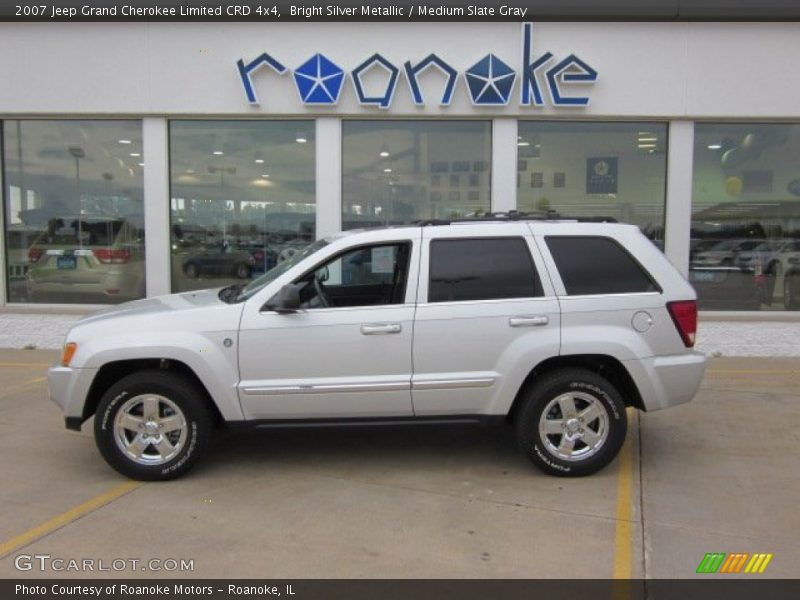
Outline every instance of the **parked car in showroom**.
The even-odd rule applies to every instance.
[[[145,292],[145,276],[143,226],[125,218],[81,215],[72,217],[61,217],[50,219],[47,226],[34,241],[28,251],[29,265],[26,274],[27,298],[32,301],[50,301],[80,303],[118,303],[144,297]]]
[[[67,333],[61,362],[48,371],[49,397],[63,409],[67,428],[78,429],[93,415],[96,444],[106,461],[123,475],[144,480],[165,480],[187,472],[207,447],[214,424],[250,428],[379,424],[512,423],[521,449],[538,468],[552,475],[577,476],[596,472],[614,459],[626,438],[628,408],[652,411],[687,402],[694,396],[704,372],[705,356],[692,350],[698,321],[695,290],[636,226],[594,220],[590,222],[517,213],[495,214],[484,218],[425,222],[410,226],[344,232],[315,241],[246,286],[240,285],[145,299],[82,318]]]
[[[790,261],[800,255],[800,241],[789,239],[778,239],[763,242],[751,250],[739,253],[736,259],[736,266],[760,278],[761,298],[762,303],[769,306],[773,304],[773,296],[781,293],[780,285],[785,279],[785,274],[792,264]]]
[[[194,279],[202,276],[223,277],[235,277],[241,279],[249,279],[255,263],[254,257],[249,251],[238,248],[226,241],[206,245],[188,256],[184,261],[182,268],[185,275],[189,278]]]
[[[722,241],[708,249],[703,251],[697,252],[691,262],[691,266],[701,268],[723,266],[721,267],[735,266],[738,255],[743,252],[751,251],[766,240],[760,239],[732,239]]]

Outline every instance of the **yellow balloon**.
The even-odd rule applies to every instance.
[[[743,184],[742,179],[738,177],[733,176],[729,177],[725,180],[725,189],[726,193],[730,196],[737,196],[741,193],[743,188]]]

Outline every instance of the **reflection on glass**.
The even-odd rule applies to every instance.
[[[708,124],[696,124],[695,133],[690,264],[690,279],[698,292],[701,308],[714,310],[800,310],[800,177],[797,170],[797,158],[800,153],[800,126],[787,124]]]
[[[144,165],[140,121],[7,120],[4,125],[6,203],[5,214],[8,266],[8,300],[12,302],[114,303],[144,297],[145,289],[142,169]]]
[[[380,225],[407,223],[415,220],[460,217],[488,211],[490,206],[491,123],[483,121],[346,121],[342,123],[343,184],[342,229],[348,229]]]
[[[580,217],[605,216],[636,225],[663,250],[666,176],[667,127],[665,123],[579,122],[520,121],[518,129],[518,210],[528,212],[544,212],[553,210],[565,216]]]
[[[315,239],[315,155],[314,122],[307,121],[171,121],[170,127],[171,219],[172,288],[175,292],[243,283],[269,270]]]

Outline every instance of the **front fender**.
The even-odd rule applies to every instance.
[[[162,331],[155,333],[128,333],[123,336],[108,336],[80,343],[75,358],[80,367],[97,370],[112,362],[142,359],[166,359],[183,363],[193,371],[208,392],[226,421],[244,419],[237,391],[237,385],[239,380],[237,355],[236,332],[209,332],[199,333]],[[228,348],[225,344],[226,339],[232,340]]]

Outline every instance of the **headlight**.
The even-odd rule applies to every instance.
[[[61,366],[68,367],[77,349],[77,343],[71,342],[65,345],[63,349],[61,362]]]

